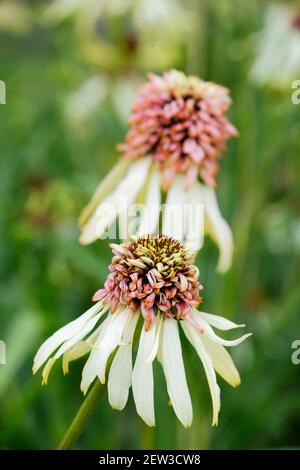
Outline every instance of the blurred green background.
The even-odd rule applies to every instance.
[[[165,383],[159,365],[155,365],[155,395],[157,426],[153,432],[147,430],[138,419],[131,396],[124,412],[113,412],[104,396],[89,425],[76,445],[79,449],[187,448],[234,449],[300,447],[300,365],[292,365],[292,341],[300,338],[300,263],[300,178],[299,106],[291,104],[290,89],[279,91],[256,87],[248,77],[255,52],[256,33],[262,27],[265,10],[270,3],[256,0],[189,1],[169,0],[0,1],[0,79],[6,82],[7,103],[0,106],[0,231],[1,235],[0,336],[7,343],[7,365],[0,365],[0,447],[12,449],[44,449],[55,448],[83,399],[79,387],[83,360],[71,364],[70,374],[64,378],[58,362],[51,375],[48,386],[42,388],[40,374],[32,378],[31,367],[36,349],[52,332],[84,311],[91,305],[91,295],[102,285],[110,256],[106,240],[84,248],[78,244],[77,217],[100,180],[118,159],[115,145],[123,140],[127,127],[126,123],[135,88],[144,81],[149,70],[160,73],[173,67],[228,86],[235,101],[229,116],[240,132],[240,137],[230,143],[227,156],[223,158],[218,190],[218,197],[224,214],[233,228],[236,246],[233,269],[226,276],[214,273],[218,251],[208,239],[197,261],[204,286],[204,310],[244,322],[255,335],[232,352],[241,374],[242,384],[235,391],[219,378],[222,394],[222,405],[219,428],[211,429],[211,406],[207,383],[200,363],[191,347],[184,342],[184,356],[194,409],[194,423],[188,431],[183,428],[168,405]]]

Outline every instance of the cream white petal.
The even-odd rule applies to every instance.
[[[154,361],[154,360],[158,353],[160,342],[161,334],[161,330],[163,322],[163,317],[159,315],[161,314],[157,314],[155,323],[156,327],[156,332],[154,344],[149,356],[147,358],[145,362],[146,366],[147,365]]]
[[[178,323],[174,318],[169,318],[164,321],[162,333],[162,361],[164,373],[166,380],[168,393],[173,407],[177,417],[185,427],[189,427],[191,425],[193,416],[192,405],[190,395],[188,388],[183,360],[178,328]]]
[[[213,342],[207,338],[202,334],[201,339],[204,346],[211,358],[214,368],[219,375],[232,386],[235,387],[240,384],[240,376],[238,371],[230,355],[225,348],[221,345]]]
[[[99,302],[94,305],[87,311],[76,319],[61,328],[57,331],[43,343],[37,352],[34,359],[33,370],[34,374],[43,364],[47,359],[63,342],[68,340],[78,333],[82,329],[86,322],[103,309],[101,302]]]
[[[212,361],[208,353],[204,347],[199,334],[185,319],[181,324],[184,331],[187,337],[195,349],[203,365],[208,382],[209,387],[211,395],[213,408],[213,416],[212,425],[218,425],[218,416],[220,409],[221,404],[220,401],[220,390],[216,380],[216,376],[212,362]]]
[[[128,210],[128,208],[133,202],[142,186],[144,184],[151,161],[150,157],[144,157],[131,165],[126,175],[120,182],[114,192],[102,201],[97,207],[91,217],[83,227],[80,238],[80,242],[83,244],[89,244],[101,237],[104,232],[118,216]]]
[[[185,225],[185,234],[184,245],[186,248],[196,252],[202,248],[204,239],[204,218],[205,208],[201,186],[197,181],[186,193],[185,218],[184,227]]]
[[[145,234],[153,234],[157,232],[158,228],[160,212],[161,192],[161,186],[160,177],[156,170],[154,169],[150,178],[145,203],[144,201],[145,207],[143,213],[142,213],[137,235],[141,236]]]
[[[162,330],[161,330],[159,335],[158,342],[158,348],[156,353],[156,357],[157,361],[161,364],[162,367],[162,338],[163,340]],[[147,358],[147,362],[149,359],[150,358]],[[163,326],[162,324],[161,326]]]
[[[131,313],[123,334],[122,341],[124,344],[119,347],[111,365],[108,377],[108,396],[109,402],[114,409],[121,410],[124,408],[127,402],[129,391],[131,385],[132,371],[132,343],[135,330],[139,316],[137,313]]]
[[[80,341],[71,348],[66,351],[63,356],[62,366],[64,375],[66,375],[69,371],[69,363],[78,359],[82,357],[91,351],[92,345],[87,341]]]
[[[102,324],[101,324],[85,339],[86,343],[87,341],[92,347],[99,336],[99,333],[101,329],[104,322],[103,320]],[[103,313],[106,313],[109,308],[107,305],[108,309]]]
[[[146,424],[150,426],[155,426],[154,399],[154,390],[153,375],[152,362],[146,364],[146,361],[153,349],[156,335],[154,324],[151,329],[147,331],[143,327],[141,332],[138,350],[132,376],[132,390],[137,412]]]
[[[93,329],[95,325],[98,321],[101,315],[101,313],[95,316],[88,321],[79,332],[70,339],[64,342],[58,350],[53,357],[48,360],[45,366],[42,374],[43,380],[43,384],[47,383],[50,372],[56,360],[73,346],[77,343],[89,333]]]
[[[205,185],[201,185],[205,207],[205,232],[210,235],[217,245],[219,249],[219,258],[217,268],[217,272],[224,273],[231,267],[233,254],[233,238],[231,230],[228,224],[221,214],[216,197],[215,191]]]
[[[91,384],[95,379],[97,375],[97,369],[99,361],[99,357],[100,355],[99,350],[96,346],[96,344],[94,344],[90,354],[84,366],[82,373],[82,378],[80,388],[84,394],[86,394]],[[112,315],[110,313],[104,320],[100,326],[100,327],[96,343],[101,341],[104,336],[109,328],[110,323],[112,319]]]
[[[172,186],[168,192],[164,209],[162,221],[162,234],[172,237],[176,239],[182,243],[184,242],[184,222],[185,214],[184,212],[186,200],[186,191],[183,190],[184,181],[182,176],[177,176]]]
[[[54,356],[55,359],[57,359],[67,351],[73,346],[80,341],[91,332],[99,320],[102,314],[102,312],[101,312],[87,322],[79,332],[70,339],[64,342],[57,351]]]
[[[56,361],[56,359],[54,358],[50,358],[47,362],[43,370],[42,375],[42,385],[47,385],[49,375],[53,366]]]
[[[92,349],[90,354],[86,362],[82,372],[82,377],[80,387],[81,391],[85,394],[86,394],[90,386],[95,379],[97,375],[97,366],[99,359],[99,351],[95,349]]]
[[[196,315],[203,318],[212,326],[220,330],[224,331],[233,329],[238,328],[245,327],[245,325],[243,324],[237,324],[223,317],[215,315],[200,311],[194,311],[195,315]]]
[[[80,226],[83,226],[88,220],[101,202],[108,197],[110,193],[114,191],[117,184],[125,174],[130,164],[130,162],[126,160],[120,160],[112,169],[101,182],[95,192],[90,201],[87,205],[83,210],[80,216],[79,221]]]
[[[125,309],[119,313],[114,313],[104,335],[101,340],[96,342],[95,349],[98,349],[99,354],[99,358],[97,368],[97,375],[101,383],[105,383],[105,374],[107,361],[110,355],[118,345],[120,345],[125,326],[128,319],[130,315],[130,311],[127,309]]]
[[[193,311],[190,315],[194,316],[194,317],[199,325],[204,331],[204,335],[212,341],[221,345],[230,347],[235,346],[239,344],[245,340],[247,338],[253,334],[249,333],[242,336],[241,337],[234,340],[226,340],[218,336],[204,318],[200,315]]]
[[[99,326],[86,338],[82,341],[80,341],[64,353],[62,363],[63,373],[66,374],[69,372],[69,363],[78,359],[91,352],[95,342],[98,337],[100,332],[103,326],[106,320]]]
[[[103,202],[96,210],[86,224],[82,228],[80,238],[80,243],[85,245],[92,243],[98,239],[110,226],[117,217],[118,215],[118,200],[114,195],[110,195]]]

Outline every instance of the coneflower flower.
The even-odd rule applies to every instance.
[[[300,71],[300,9],[299,2],[290,2],[286,4],[271,5],[267,10],[264,28],[258,33],[257,50],[257,54],[251,70],[251,78],[260,85],[267,85],[273,88],[291,90],[291,85],[293,81],[299,79]]]
[[[114,255],[109,266],[110,272],[102,289],[98,290],[92,299],[97,303],[85,313],[53,334],[39,349],[35,357],[33,368],[34,373],[46,362],[42,375],[43,383],[47,383],[50,370],[57,359],[63,356],[63,372],[68,373],[69,362],[90,353],[82,373],[81,389],[85,394],[92,383],[98,379],[105,384],[107,363],[110,356],[116,350],[108,374],[108,395],[111,406],[116,409],[121,410],[125,407],[131,385],[137,411],[141,418],[150,426],[155,426],[154,398],[153,361],[157,357],[163,368],[169,396],[175,413],[184,426],[189,427],[192,421],[192,404],[187,383],[179,333],[180,324],[189,341],[195,349],[201,360],[207,377],[213,404],[213,425],[217,424],[220,407],[220,391],[217,384],[215,370],[234,388],[240,383],[239,373],[224,346],[234,346],[242,342],[249,334],[232,341],[223,339],[216,335],[212,327],[222,330],[228,330],[242,326],[221,317],[198,311],[201,301],[200,292],[202,288],[198,278],[200,272],[193,264],[193,256],[177,241],[164,235],[158,236],[147,235],[119,245],[110,244]],[[139,337],[138,351],[132,368],[132,352],[134,335]]]
[[[158,207],[162,199],[162,193],[166,192],[166,205],[175,202],[183,207],[189,205],[204,204],[205,232],[210,235],[219,247],[220,253],[218,268],[219,272],[225,272],[231,265],[233,246],[231,230],[220,212],[215,194],[216,178],[219,168],[219,159],[226,149],[226,140],[237,135],[235,127],[228,121],[225,115],[231,103],[227,88],[205,81],[193,76],[187,76],[180,72],[173,70],[161,76],[149,74],[149,80],[139,91],[139,96],[133,107],[129,123],[131,127],[126,137],[126,141],[117,147],[122,153],[121,160],[101,184],[91,201],[81,215],[80,223],[82,231],[80,239],[81,243],[88,244],[101,237],[105,229],[132,204],[137,201],[147,206],[154,205]],[[145,218],[141,217],[138,234],[158,232],[159,211],[154,212],[150,222],[145,222]],[[199,230],[197,216],[191,219],[184,230],[188,231]],[[170,233],[163,223],[162,232],[180,238],[176,233]],[[180,241],[184,242],[187,233],[183,233]],[[195,252],[202,246],[194,246]]]

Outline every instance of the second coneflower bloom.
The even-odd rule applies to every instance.
[[[123,144],[117,147],[122,153],[121,159],[101,184],[90,202],[81,215],[81,243],[88,244],[101,237],[106,228],[135,202],[143,204],[146,209],[152,205],[152,210],[145,210],[141,217],[136,234],[158,233],[160,205],[163,199],[167,206],[175,203],[181,207],[185,224],[178,218],[176,231],[176,221],[162,220],[162,232],[175,237],[188,246],[185,242],[191,234],[200,231],[199,222],[204,205],[204,231],[213,238],[220,251],[218,270],[223,273],[231,267],[233,244],[231,230],[221,214],[215,194],[216,178],[219,168],[219,160],[226,149],[226,141],[237,135],[237,129],[227,120],[226,113],[232,103],[227,89],[219,85],[173,70],[161,76],[151,74],[148,81],[138,92],[139,96],[133,106],[129,121],[130,129]],[[194,204],[196,211],[192,217],[186,217],[184,209]],[[200,238],[193,246],[194,252],[201,248],[202,242]]]
[[[257,36],[256,56],[250,72],[251,79],[259,85],[267,86],[276,90],[286,90],[290,93],[292,83],[299,79],[300,73],[300,5],[298,1],[292,1],[288,2],[279,2],[275,4],[271,4],[266,11],[264,26]]]
[[[46,383],[51,369],[57,359],[63,356],[63,366],[64,374],[68,372],[70,362],[84,355],[89,354],[82,373],[81,389],[85,394],[95,380],[106,381],[106,369],[109,369],[107,382],[109,402],[113,408],[121,410],[125,407],[131,385],[137,412],[149,426],[155,426],[153,363],[156,357],[162,366],[171,403],[178,418],[186,428],[191,425],[193,416],[191,399],[187,383],[179,332],[180,325],[188,340],[195,349],[203,365],[208,382],[213,404],[213,425],[217,424],[220,407],[220,391],[217,383],[215,371],[234,387],[240,383],[239,373],[224,346],[234,346],[242,342],[249,334],[232,341],[218,337],[212,327],[222,330],[229,330],[240,326],[224,318],[199,311],[201,287],[198,270],[193,264],[193,256],[177,241],[169,237],[147,235],[119,245],[111,244],[114,255],[109,268],[110,272],[102,289],[96,292],[93,298],[97,303],[85,313],[59,330],[43,343],[35,356],[33,369],[35,373],[44,363],[43,382]],[[132,357],[134,338],[139,341],[134,366]],[[110,367],[106,366],[111,355],[113,357]]]

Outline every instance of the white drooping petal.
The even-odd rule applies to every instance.
[[[245,324],[237,324],[223,317],[207,313],[200,311],[202,312],[195,311],[194,313],[198,316],[202,317],[203,318],[212,326],[220,330],[224,331],[233,329],[238,328],[245,327]]]
[[[41,346],[37,352],[34,359],[33,370],[34,374],[43,364],[52,353],[64,342],[76,335],[93,316],[98,314],[103,308],[102,303],[98,302],[92,307],[87,311],[76,319],[61,328],[45,341]]]
[[[69,371],[69,363],[78,359],[82,357],[91,351],[92,345],[92,344],[87,341],[80,341],[71,348],[66,351],[63,356],[62,366],[64,375],[66,375]]]
[[[162,316],[158,313],[156,317],[155,326],[156,324],[156,331],[155,340],[153,346],[153,348],[150,354],[146,360],[146,365],[152,363],[157,355],[158,353],[160,342],[161,334],[161,330],[163,322],[163,320]]]
[[[56,361],[56,359],[54,358],[50,358],[47,362],[44,368],[43,367],[42,376],[42,385],[47,385],[49,375],[53,366]]]
[[[100,331],[103,327],[104,322],[97,327],[89,336],[82,341],[80,341],[72,347],[65,352],[63,356],[62,366],[64,375],[66,375],[69,371],[69,363],[78,359],[82,357],[91,351],[94,344],[99,335]],[[107,311],[104,309],[104,313]]]
[[[162,330],[160,327],[160,331],[158,339],[158,346],[156,354],[156,358],[157,360],[160,364],[162,367],[162,341],[163,339]],[[162,323],[161,328],[163,325]],[[146,360],[149,360],[149,357],[148,359]],[[151,356],[150,358],[151,359]]]
[[[213,416],[212,425],[218,425],[218,416],[220,409],[220,390],[216,380],[216,376],[212,362],[212,361],[208,353],[204,347],[199,334],[196,329],[191,326],[185,319],[182,323],[182,327],[187,337],[195,349],[203,365],[208,382],[209,387],[211,395],[213,408]]]
[[[185,427],[189,427],[191,425],[193,417],[192,405],[190,395],[188,388],[183,360],[180,340],[177,321],[173,318],[169,318],[164,321],[162,336],[162,362],[164,373],[166,380],[168,393],[176,415],[181,422]]]
[[[231,230],[228,224],[221,214],[218,204],[215,192],[214,190],[205,185],[201,185],[205,207],[205,232],[210,235],[217,245],[219,249],[219,258],[217,268],[217,272],[224,273],[231,267],[233,254],[233,238]]]
[[[160,179],[159,175],[154,168],[150,179],[145,202],[145,206],[141,216],[141,218],[137,234],[138,236],[142,236],[146,234],[152,234],[157,233],[159,221],[160,212],[161,192],[161,186]]]
[[[163,234],[174,238],[182,243],[184,242],[184,231],[186,195],[186,191],[183,190],[184,181],[182,176],[177,176],[170,190],[168,191],[162,219],[162,232]]]
[[[240,384],[240,376],[238,371],[230,355],[225,348],[221,345],[213,342],[207,338],[202,334],[201,339],[204,346],[211,358],[214,368],[219,375],[232,386],[235,387]]]
[[[95,211],[87,222],[82,228],[80,238],[80,243],[85,245],[92,243],[102,236],[103,234],[111,225],[117,218],[119,213],[119,206],[120,202],[119,199],[121,196],[114,193],[109,196],[97,207]]]
[[[204,218],[205,208],[201,186],[199,182],[197,182],[186,192],[185,219],[185,231],[184,246],[189,249],[195,252],[199,251],[202,248],[204,240]]]
[[[99,356],[100,356],[98,348],[96,348],[96,344],[101,342],[106,333],[109,328],[110,323],[112,319],[112,315],[110,313],[105,319],[100,326],[97,338],[89,356],[84,366],[82,373],[82,378],[80,388],[84,394],[86,394],[90,386],[95,379],[97,375],[97,369],[99,361]]]
[[[82,328],[79,332],[70,339],[64,342],[57,351],[53,357],[48,360],[45,366],[42,374],[43,380],[43,384],[47,384],[48,378],[51,370],[56,360],[60,357],[88,334],[94,327],[102,314],[102,312],[91,318]]]
[[[116,189],[97,206],[91,217],[83,227],[80,238],[80,242],[83,244],[87,244],[91,243],[102,236],[105,231],[117,217],[127,212],[128,208],[134,201],[139,191],[144,184],[151,161],[150,157],[144,157],[131,165],[125,177],[121,180]]]
[[[139,316],[137,313],[131,313],[126,325],[122,339],[123,344],[119,347],[111,365],[108,377],[108,394],[109,402],[114,409],[121,410],[124,408],[127,402],[129,391],[131,385],[132,371],[132,344],[134,333]]]
[[[127,309],[125,309],[119,313],[114,313],[111,317],[109,325],[106,329],[106,331],[100,341],[98,340],[95,345],[95,349],[98,350],[99,356],[97,367],[97,375],[101,383],[105,384],[105,374],[107,361],[110,355],[118,345],[120,345],[125,326],[128,319],[130,315],[130,311]]]
[[[132,375],[132,390],[137,412],[146,424],[150,426],[155,426],[154,397],[154,390],[153,375],[152,362],[146,363],[147,359],[152,352],[156,336],[155,325],[153,325],[151,329],[146,331],[143,326],[141,333],[137,355]]]
[[[196,323],[202,328],[203,332],[204,335],[212,341],[221,345],[230,347],[235,346],[239,344],[245,340],[247,338],[253,334],[249,333],[242,336],[241,337],[234,340],[226,340],[222,338],[217,335],[216,334],[212,328],[208,323],[201,315],[201,313],[200,313],[195,310],[194,310],[189,314],[195,319],[195,323]]]
[[[67,351],[73,346],[80,341],[85,337],[91,332],[102,315],[102,312],[89,320],[79,332],[70,339],[64,342],[57,351],[54,356],[55,359],[57,359]]]
[[[94,193],[90,201],[87,205],[83,210],[80,216],[79,221],[80,226],[82,226],[86,223],[98,206],[104,199],[108,197],[110,193],[114,191],[116,186],[121,179],[125,174],[130,164],[130,162],[126,160],[120,160],[112,169],[101,182],[100,184]]]

